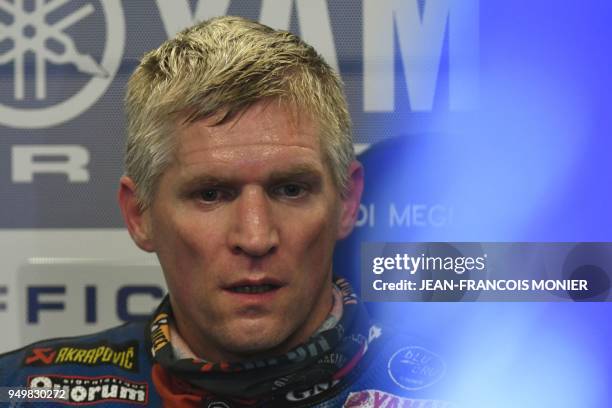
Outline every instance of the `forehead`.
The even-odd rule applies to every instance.
[[[319,126],[306,114],[301,114],[293,107],[275,100],[261,101],[220,124],[216,124],[218,117],[214,117],[200,120],[183,127],[177,132],[176,165],[186,172],[195,171],[203,167],[212,168],[219,166],[225,167],[225,171],[231,170],[233,165],[242,168],[251,166],[255,171],[269,166],[273,163],[292,162],[299,164],[323,167],[323,160],[320,143]]]

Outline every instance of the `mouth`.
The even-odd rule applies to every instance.
[[[278,289],[280,286],[269,284],[265,284],[261,285],[249,285],[233,286],[228,288],[228,290],[235,293],[246,294],[260,294],[269,292]]]
[[[232,293],[242,295],[260,295],[272,294],[284,286],[283,282],[277,280],[272,278],[264,278],[256,279],[250,278],[236,281],[226,286],[224,289]]]

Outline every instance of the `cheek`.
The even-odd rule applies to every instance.
[[[297,222],[292,223],[291,227],[288,232],[289,240],[293,241],[296,253],[300,254],[300,261],[310,266],[317,265],[319,270],[323,267],[322,273],[327,272],[325,267],[330,263],[338,229],[337,214],[334,207],[322,207],[316,210],[312,210],[306,215],[302,214],[294,218]],[[307,272],[312,275],[312,270]]]
[[[316,245],[318,241],[324,241],[326,245],[324,246],[328,247],[330,243],[335,243],[339,225],[339,215],[340,213],[337,205],[328,203],[326,206],[321,209],[317,218],[312,220],[311,229],[314,235],[314,244]],[[323,242],[321,242],[321,243],[323,247]]]
[[[158,223],[154,226],[154,235],[157,254],[169,284],[181,291],[188,291],[200,283],[202,279],[196,279],[198,275],[204,273],[204,266],[213,262],[213,254],[218,252],[218,248],[214,248],[214,243],[219,242],[220,237],[215,236],[215,229],[205,223],[203,219],[185,214],[176,213],[171,215],[166,212],[157,216]]]

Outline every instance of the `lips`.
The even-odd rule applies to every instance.
[[[233,293],[242,294],[247,294],[251,295],[264,294],[278,289],[284,286],[283,283],[275,279],[269,278],[264,278],[260,279],[249,279],[237,281],[227,285],[224,289],[229,291]]]
[[[268,292],[277,288],[276,286],[270,285],[260,285],[256,286],[250,285],[245,286],[239,286],[228,289],[235,293],[256,294]]]

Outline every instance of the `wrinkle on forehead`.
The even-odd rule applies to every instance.
[[[307,165],[321,174],[327,174],[326,166],[318,135],[318,127],[308,118],[293,121],[289,109],[282,105],[273,103],[261,104],[252,107],[234,120],[220,125],[211,125],[215,122],[205,119],[195,122],[178,132],[175,160],[172,166],[185,179],[204,174],[219,176],[231,174],[242,180],[260,180],[275,171],[284,171],[297,164]]]
[[[281,155],[286,152],[289,153],[288,148],[291,149],[290,153],[294,155],[312,155],[316,156],[319,151],[312,146],[299,144],[281,143],[274,143],[260,142],[262,143],[241,144],[205,147],[190,148],[189,146],[180,146],[178,161],[186,164],[189,163],[191,157],[203,155],[206,155],[208,160],[223,162],[229,161],[237,159],[246,160],[254,159],[257,160],[276,155]]]
[[[177,136],[185,142],[192,138],[205,138],[210,143],[210,147],[217,146],[225,146],[229,147],[246,145],[265,144],[293,145],[297,146],[318,148],[320,143],[318,123],[305,111],[301,111],[292,103],[275,99],[262,100],[242,111],[229,121],[219,124],[216,117],[202,119],[182,127]],[[244,129],[255,128],[256,136],[245,134]]]
[[[297,168],[308,168],[312,172],[325,173],[324,165],[317,151],[309,147],[268,145],[252,145],[228,148],[217,148],[210,150],[193,152],[182,157],[177,163],[177,168],[183,176],[189,178],[200,173],[223,175],[240,175],[244,178],[255,178],[274,173],[282,172]]]

